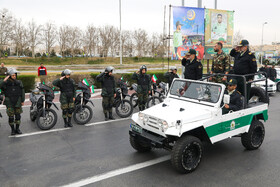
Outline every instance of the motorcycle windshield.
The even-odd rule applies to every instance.
[[[78,89],[85,90],[89,90],[89,87],[85,84],[81,82],[79,82],[78,85]]]

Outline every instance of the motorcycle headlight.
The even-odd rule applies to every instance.
[[[144,114],[140,112],[139,112],[138,116],[140,120],[143,120],[144,118]]]

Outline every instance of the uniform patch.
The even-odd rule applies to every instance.
[[[256,61],[256,58],[253,58],[252,61]]]
[[[203,68],[201,67],[203,66],[198,66],[199,69]]]

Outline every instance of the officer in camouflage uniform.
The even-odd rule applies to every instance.
[[[71,70],[67,69],[65,69],[62,73],[61,75],[62,77],[53,81],[53,85],[59,87],[60,89],[61,94],[60,95],[60,100],[62,112],[62,116],[64,121],[64,126],[65,128],[69,127],[73,127],[73,125],[71,123],[72,114],[74,111],[74,103],[76,95],[75,87],[75,83],[73,79],[70,78],[71,72]],[[68,121],[67,119],[68,116]]]
[[[17,79],[17,75],[19,72],[15,69],[10,69],[8,72],[9,76],[6,77],[0,85],[1,88],[4,92],[5,98],[4,105],[6,105],[7,110],[7,114],[9,118],[9,124],[11,128],[11,135],[19,134],[23,134],[22,133],[19,128],[21,121],[20,122],[22,110],[22,105],[24,105],[25,98],[25,94],[23,85],[21,81]],[[14,123],[16,125],[16,129],[14,125]]]
[[[114,101],[115,96],[116,98],[116,93],[115,80],[113,75],[112,74],[114,68],[111,66],[107,66],[104,73],[99,74],[96,78],[98,82],[101,82],[102,86],[102,91],[101,95],[103,99],[102,100],[102,104],[103,110],[105,117],[105,121],[110,120],[108,119],[114,120],[113,116],[112,115],[112,109]],[[109,114],[109,119],[108,116],[108,112]]]
[[[138,85],[137,89],[138,103],[139,109],[140,111],[144,110],[148,99],[149,93],[151,93],[151,79],[150,75],[146,74],[147,71],[147,67],[144,65],[143,64],[140,68],[140,71],[135,72],[132,76],[132,79],[136,80]]]
[[[164,76],[166,79],[169,85],[169,89],[172,83],[174,78],[179,78],[179,76],[177,74],[177,69],[174,65],[173,67],[171,67],[169,71],[164,74]]]
[[[212,68],[210,74],[216,73],[227,74],[229,73],[230,69],[230,65],[229,56],[224,53],[222,49],[223,48],[223,44],[221,42],[217,42],[214,48],[214,51],[218,53],[214,55],[212,64]],[[210,81],[218,83],[226,82],[227,81],[227,77],[225,76],[215,76],[217,77],[212,77],[211,76]]]

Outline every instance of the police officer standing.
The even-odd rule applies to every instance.
[[[198,80],[202,78],[203,67],[201,63],[197,61],[196,52],[194,49],[190,49],[188,53],[186,53],[186,60],[182,60],[182,65],[185,66],[184,78],[186,79],[197,80]]]
[[[230,53],[231,56],[234,57],[234,74],[241,75],[252,74],[257,72],[257,65],[255,55],[251,52],[249,50],[249,42],[246,40],[242,40],[236,48],[233,48]],[[244,94],[244,82],[242,78],[241,77],[237,77],[237,90],[240,91],[243,96]],[[250,98],[249,99],[250,94],[251,84],[247,84],[247,102]],[[246,81],[252,81],[254,76],[246,76]]]
[[[75,83],[73,79],[70,78],[71,72],[71,70],[67,69],[65,69],[61,74],[61,78],[57,79],[53,81],[53,85],[59,87],[60,89],[61,94],[60,95],[60,100],[62,112],[62,116],[64,121],[64,126],[65,128],[69,127],[73,127],[73,125],[71,123],[72,114],[74,111],[74,103],[76,95],[75,87]],[[68,121],[67,119],[68,117]]]
[[[237,84],[237,83],[236,79],[230,79],[230,80],[227,84],[227,89],[224,93],[230,95],[230,102],[229,104],[225,104],[224,108],[222,109],[224,114],[228,113],[230,111],[237,111],[242,109],[243,107],[243,98],[240,93],[240,92],[236,90]]]
[[[164,74],[165,79],[166,78],[169,85],[169,87],[170,87],[172,83],[174,78],[179,78],[179,76],[177,74],[177,68],[174,66],[172,66],[169,71]]]
[[[275,68],[275,63],[273,63],[271,68],[269,69],[270,71],[269,75],[271,80],[274,81],[275,81],[277,76],[277,72]]]
[[[15,69],[10,69],[8,72],[9,76],[6,77],[3,81],[0,86],[1,88],[4,92],[5,98],[4,105],[6,105],[7,110],[7,114],[9,118],[9,124],[11,128],[11,135],[19,134],[23,134],[22,133],[19,128],[21,121],[22,106],[24,105],[25,98],[25,94],[22,82],[19,80],[17,80],[17,75],[19,72]],[[16,129],[15,127],[14,125],[16,125]]]
[[[216,73],[227,74],[229,73],[230,69],[230,65],[229,56],[225,54],[223,50],[222,51],[223,45],[221,42],[217,42],[214,48],[214,50],[217,54],[214,55],[212,64],[212,68],[210,74]],[[227,81],[227,77],[225,76],[219,76],[215,77],[211,77],[210,80],[211,81],[221,83],[221,82],[225,82]]]
[[[132,74],[132,79],[136,80],[138,85],[137,90],[138,102],[139,110],[142,111],[145,109],[145,106],[148,99],[149,94],[151,91],[151,79],[150,75],[146,74],[147,72],[147,67],[144,65],[143,64],[140,68],[140,71],[134,72],[133,76]]]
[[[99,74],[96,78],[98,82],[101,82],[102,86],[102,91],[101,95],[103,99],[102,100],[103,111],[105,116],[105,121],[110,120],[108,119],[114,120],[112,113],[112,109],[114,101],[115,96],[116,98],[116,93],[115,80],[113,75],[112,74],[114,68],[111,66],[107,66],[104,73]],[[108,116],[108,112],[109,114],[109,119]]]

